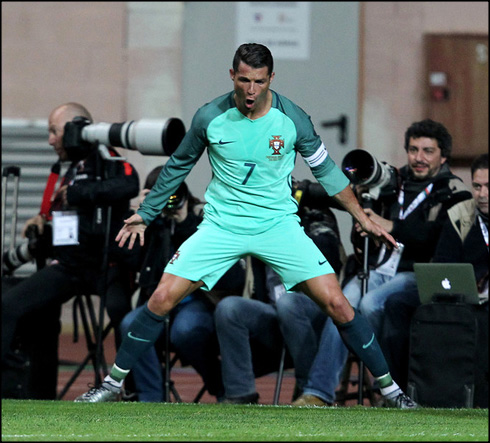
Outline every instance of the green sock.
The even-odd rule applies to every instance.
[[[115,365],[124,371],[130,371],[141,355],[154,345],[155,342],[161,334],[163,330],[165,316],[160,316],[151,312],[145,304],[136,315],[129,327],[129,332],[123,339],[115,358]],[[116,371],[114,376],[119,377],[126,376]]]
[[[380,377],[376,377],[380,387],[381,394],[385,397],[394,397],[399,394],[400,390],[401,390],[395,381],[391,378],[390,372]]]
[[[385,388],[393,384],[393,380],[390,374],[391,373],[388,373],[384,375],[376,378],[379,384],[380,388]]]
[[[337,325],[338,330],[344,343],[349,350],[356,355],[363,361],[374,377],[380,377],[385,374],[389,374],[389,368],[373,331],[370,325],[357,309],[354,309],[355,315],[351,321],[346,323]]]
[[[124,370],[120,368],[115,364],[114,364],[109,375],[114,380],[119,383],[122,382],[129,372],[129,370]]]

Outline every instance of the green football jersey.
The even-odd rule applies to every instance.
[[[228,230],[241,234],[251,234],[263,232],[286,216],[295,216],[299,206],[292,195],[292,175],[298,152],[310,167],[314,176],[323,186],[329,195],[335,195],[348,185],[349,181],[330,157],[320,138],[316,133],[310,118],[301,108],[285,97],[271,91],[273,95],[272,106],[266,115],[254,120],[247,118],[237,109],[233,98],[234,92],[228,93],[203,106],[196,112],[189,130],[177,149],[167,162],[154,186],[138,210],[146,225],[156,217],[199,159],[206,148],[212,170],[212,178],[205,194],[204,219]]]

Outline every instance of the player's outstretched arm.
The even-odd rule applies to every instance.
[[[144,244],[144,232],[147,227],[144,223],[142,217],[138,214],[134,214],[129,218],[124,221],[124,225],[119,232],[115,239],[118,243],[118,247],[123,247],[129,237],[128,249],[132,249],[137,237],[139,236],[139,241],[141,246],[145,245]]]

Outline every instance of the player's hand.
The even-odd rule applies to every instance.
[[[343,190],[333,196],[333,198],[343,206],[352,216],[357,222],[355,226],[356,230],[361,233],[361,236],[369,235],[374,241],[377,247],[382,242],[389,248],[393,247],[397,248],[397,244],[395,240],[383,226],[375,221],[378,216],[370,209],[364,209],[359,205],[358,201],[350,187],[346,186]]]
[[[369,217],[364,219],[362,224],[358,223],[356,225],[356,230],[363,236],[369,235],[375,242],[376,246],[380,246],[380,242],[385,244],[389,248],[398,248],[397,242],[395,240],[387,231],[382,225],[377,223],[373,218]]]
[[[375,213],[371,208],[364,208],[363,210],[365,213],[369,218],[369,219],[373,221],[382,227],[388,232],[391,232],[393,229],[393,221],[384,218]],[[359,233],[360,231],[360,226],[359,224],[356,228]]]
[[[124,225],[119,232],[115,239],[119,247],[123,247],[129,237],[128,249],[132,249],[137,238],[139,235],[139,241],[141,246],[145,245],[144,244],[144,232],[147,227],[144,223],[142,217],[138,214],[134,214],[129,218],[124,221]]]

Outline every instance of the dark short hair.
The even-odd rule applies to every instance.
[[[268,74],[271,75],[273,71],[273,57],[269,49],[264,45],[256,43],[245,43],[238,47],[235,53],[232,66],[234,71],[236,72],[241,61],[255,69],[261,68],[265,66],[268,68]]]
[[[151,189],[154,185],[160,173],[163,168],[163,164],[162,166],[158,166],[153,169],[148,175],[145,180],[144,189]]]
[[[201,203],[199,199],[192,194],[189,190],[185,182],[182,182],[175,194],[179,195],[183,195],[188,201],[188,208],[192,211],[195,205]],[[156,167],[150,172],[146,178],[143,189],[152,189],[156,182],[159,176],[162,169],[163,169],[163,165]]]
[[[475,171],[479,169],[488,169],[488,153],[486,153],[479,156],[474,159],[471,165],[471,174],[472,178],[473,178]]]
[[[405,131],[405,149],[408,153],[409,142],[410,138],[415,138],[426,137],[436,139],[441,152],[442,157],[449,159],[451,155],[452,145],[452,138],[445,126],[438,122],[436,122],[430,119],[426,119],[419,122],[415,122]]]

